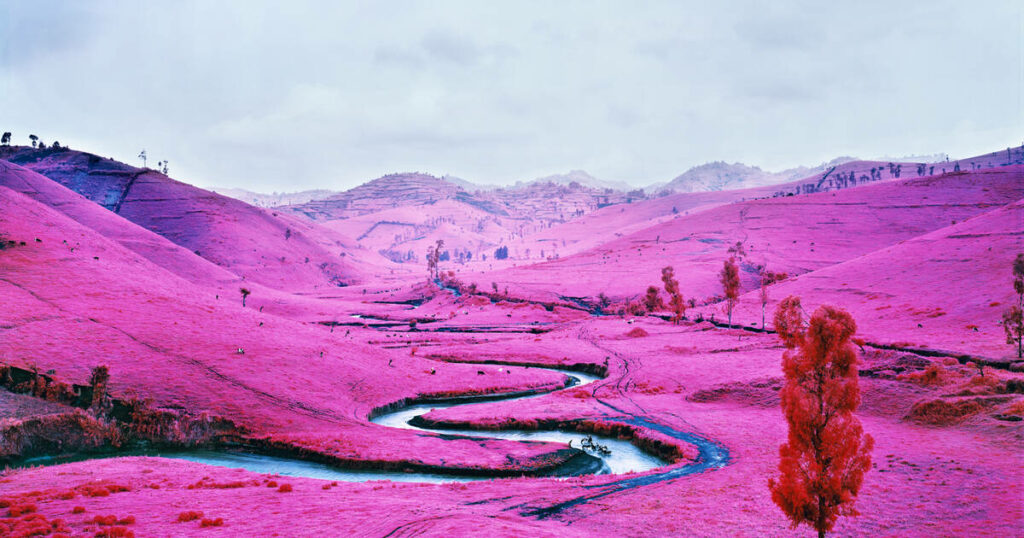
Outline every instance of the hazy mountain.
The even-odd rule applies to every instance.
[[[798,167],[776,172],[768,172],[756,166],[749,166],[742,163],[727,163],[720,161],[703,164],[692,168],[668,182],[651,185],[644,189],[649,193],[680,192],[702,192],[756,187],[788,182],[816,174],[843,163],[856,160],[852,157],[843,156],[813,167]]]
[[[553,183],[559,185],[569,185],[574,182],[584,186],[599,189],[610,189],[622,191],[630,191],[638,188],[625,182],[617,181],[602,180],[594,177],[585,171],[581,170],[572,170],[564,174],[556,174],[538,178],[530,181],[516,183],[513,188],[518,188],[527,185],[539,183]]]
[[[268,194],[233,188],[219,188],[215,187],[208,190],[260,207],[272,207],[284,205],[302,204],[310,201],[324,199],[337,193],[337,191],[322,189],[283,193],[276,192]]]

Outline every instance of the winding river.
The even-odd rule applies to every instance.
[[[485,480],[489,477],[461,476],[436,473],[362,470],[348,470],[328,465],[294,459],[226,450],[190,450],[172,451],[136,450],[106,454],[65,457],[43,457],[24,460],[21,465],[49,465],[89,459],[128,456],[154,456],[186,460],[204,464],[232,468],[240,468],[255,472],[329,480],[362,482],[376,480],[440,483]],[[580,433],[551,430],[530,431],[514,430],[497,431],[469,430],[436,430],[412,426],[408,421],[433,410],[481,403],[470,400],[464,401],[413,405],[374,418],[372,422],[384,426],[482,438],[493,438],[520,441],[536,441],[570,443],[578,449],[584,436]],[[641,472],[667,465],[664,461],[641,450],[628,441],[594,434],[593,441],[610,449],[611,454],[600,454],[595,451],[586,452],[604,462],[600,474],[613,473]],[[602,379],[595,376],[562,369],[533,367],[562,373],[572,378],[568,388],[586,385]],[[549,393],[511,396],[505,398],[498,396],[487,397],[486,401],[505,400],[523,400],[542,397]]]
[[[389,427],[406,428],[450,434],[521,441],[542,441],[546,442],[571,443],[573,447],[580,448],[580,443],[584,436],[580,433],[551,430],[525,431],[521,430],[484,431],[478,430],[460,430],[454,429],[434,430],[416,427],[408,423],[414,418],[436,409],[443,409],[463,405],[474,405],[470,403],[457,403],[431,404],[430,403],[406,407],[397,411],[377,417],[372,422]],[[604,455],[588,450],[590,455],[600,458],[604,464],[603,473],[620,474],[630,472],[641,472],[666,465],[665,461],[644,452],[630,442],[612,437],[593,435],[594,441],[609,448],[612,454]],[[562,369],[533,367],[534,368],[561,372],[575,380],[569,387],[578,387],[598,381],[600,377]],[[549,392],[527,396],[511,397],[505,400],[521,400],[542,397]]]

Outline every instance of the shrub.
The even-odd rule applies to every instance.
[[[1020,416],[1024,416],[1024,399],[1016,401],[1007,408],[1007,414],[1010,414]]]
[[[948,378],[948,374],[946,370],[937,364],[931,364],[925,370],[916,372],[907,373],[899,376],[898,379],[907,381],[926,386],[940,386],[945,384]]]
[[[99,530],[99,531],[94,534],[94,537],[99,538],[134,538],[134,533],[132,530],[122,527],[117,526]]]
[[[223,519],[218,517],[214,519],[207,518],[203,518],[200,523],[200,527],[218,527],[223,525]]]
[[[198,511],[187,511],[179,513],[177,520],[179,522],[188,522],[193,521],[199,519],[203,516],[203,513]]]
[[[645,307],[648,312],[654,312],[664,307],[664,303],[660,296],[658,287],[653,286],[648,286],[643,302]]]
[[[110,515],[104,516],[100,515],[96,515],[90,522],[98,525],[109,526],[117,524],[117,517],[114,515]]]
[[[87,510],[82,506],[75,506],[72,510],[73,515],[74,514],[78,514],[83,513]]]
[[[918,402],[914,404],[907,418],[916,422],[934,425],[950,425],[959,423],[967,417],[978,413],[984,410],[984,406],[975,399],[952,401],[941,399],[930,400]]]
[[[9,517],[18,517],[24,514],[32,513],[37,511],[37,505],[31,503],[26,504],[16,505],[11,505],[9,508]]]
[[[284,493],[287,492],[292,492],[293,490],[292,485],[290,484],[283,484],[278,488],[278,492]]]

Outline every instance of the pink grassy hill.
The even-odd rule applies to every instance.
[[[149,400],[151,408],[183,413],[182,423],[220,419],[233,423],[230,435],[248,442],[345,461],[377,461],[384,465],[432,466],[445,457],[449,464],[467,468],[526,469],[549,466],[568,457],[558,446],[465,442],[384,429],[366,421],[374,409],[408,398],[553,388],[565,382],[560,374],[517,371],[500,375],[477,375],[478,368],[460,365],[439,366],[413,356],[395,354],[364,343],[373,333],[347,334],[243,308],[237,297],[216,297],[212,290],[192,284],[50,208],[5,187],[0,187],[0,226],[6,239],[16,243],[0,257],[0,286],[5,301],[3,338],[0,342],[0,361],[16,368],[49,372],[55,383],[86,384],[92,368],[103,364],[110,368],[110,388],[115,398]],[[376,442],[384,432],[395,437],[392,444]],[[176,441],[197,441],[176,437],[180,432],[167,433]]]
[[[961,172],[904,165],[899,179],[887,162],[850,162],[795,183],[735,191],[682,193],[559,219],[547,187],[534,188],[532,231],[489,221],[478,231],[473,222],[488,211],[457,199],[457,191],[429,180],[393,199],[380,184],[319,206],[334,217],[253,208],[142,170],[76,152],[0,149],[19,164],[0,165],[0,457],[66,453],[143,441],[161,446],[235,448],[360,469],[478,473],[493,479],[466,483],[341,482],[280,476],[164,458],[120,457],[0,472],[0,535],[239,535],[758,536],[813,535],[804,526],[794,532],[772,499],[767,480],[776,475],[787,426],[780,408],[783,348],[776,334],[761,330],[758,265],[789,275],[769,288],[768,313],[787,294],[800,295],[806,311],[826,302],[849,310],[858,324],[859,420],[876,442],[854,517],[839,518],[837,536],[1014,536],[1023,526],[1024,377],[995,321],[1013,299],[1010,262],[1024,247],[1024,156],[1018,148],[960,161]],[[583,454],[565,444],[486,438],[495,429],[555,429],[620,437],[664,462],[644,472],[551,478],[505,476],[546,471]],[[654,315],[592,315],[597,294],[610,295],[612,311],[659,282],[663,266],[674,265],[684,296],[698,303],[678,325]],[[479,430],[473,438],[373,424],[372,416],[422,399],[521,392],[545,394],[436,409],[417,418],[429,427]],[[506,240],[514,256],[500,264],[442,261],[445,283],[428,280],[421,250],[440,237],[453,248]],[[728,255],[740,256],[742,295],[727,328],[717,273]],[[551,365],[602,377],[577,387]],[[378,251],[416,249],[412,263],[391,263]],[[337,286],[315,261],[331,261],[352,286]],[[109,366],[108,383],[89,383],[95,366]],[[379,219],[413,224],[411,236]],[[454,197],[427,201],[440,188]],[[243,307],[239,287],[253,291]],[[590,204],[580,190],[571,203]],[[91,398],[104,388],[111,399]],[[740,241],[744,255],[728,252]]]
[[[667,265],[673,265],[684,296],[702,302],[722,294],[717,275],[730,247],[741,241],[746,252],[741,273],[745,291],[757,285],[757,266],[766,264],[770,270],[799,275],[850,260],[998,208],[1024,197],[1024,170],[1019,165],[978,171],[880,182],[814,194],[747,200],[720,206],[663,222],[572,256],[555,261],[480,275],[467,274],[463,280],[495,281],[525,295],[550,298],[560,296],[593,297],[602,292],[619,299],[640,297],[648,285],[660,285],[660,269]]]
[[[286,214],[254,207],[239,201],[174,180],[154,170],[137,168],[82,152],[11,147],[0,152],[0,157],[21,165],[71,189],[105,208],[246,279],[273,288],[294,291],[349,284],[361,280],[367,269],[366,264],[354,261],[360,254],[354,242],[340,235],[313,229],[309,224]],[[362,253],[368,260],[377,261],[379,256]]]

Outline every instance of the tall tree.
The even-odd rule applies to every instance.
[[[850,340],[857,328],[852,317],[844,310],[830,306],[819,306],[805,328],[799,298],[791,296],[781,302],[775,313],[775,326],[786,348],[782,359],[786,382],[780,393],[781,405],[788,427],[787,441],[780,447],[779,476],[769,481],[772,498],[796,527],[807,523],[822,537],[833,528],[838,517],[858,514],[852,504],[862,487],[864,475],[871,467],[870,453],[874,445],[873,437],[864,433],[859,421],[853,413],[860,404],[856,352]]]
[[[768,276],[767,269],[763,268],[760,275],[760,299],[762,307],[762,322],[761,326],[762,330],[766,329],[765,322],[765,317],[766,307],[769,300],[769,288],[770,280]]]
[[[1007,344],[1017,344],[1017,358],[1024,358],[1024,348],[1022,344],[1024,340],[1024,253],[1019,253],[1012,264],[1012,270],[1014,291],[1018,294],[1017,304],[1009,307],[1003,314],[1001,323],[1005,331]]]
[[[39,137],[37,135],[31,134],[29,136],[33,148],[37,147],[37,141]]]
[[[106,393],[107,384],[109,381],[109,368],[105,365],[100,365],[92,368],[89,383],[92,389],[92,399],[90,403],[90,408],[98,409],[102,407]]]
[[[683,317],[686,309],[686,304],[679,290],[679,283],[674,277],[674,270],[672,266],[667,266],[662,269],[662,280],[664,284],[665,290],[669,298],[669,306],[673,313],[673,323],[678,324]]]
[[[10,144],[10,142],[12,134],[11,132],[4,132],[0,138],[0,145],[2,145],[6,146]]]
[[[428,281],[433,281],[436,268],[436,263],[434,257],[434,246],[430,245],[427,249],[426,257],[428,273]]]
[[[1007,344],[1017,344],[1017,357],[1022,359],[1022,340],[1024,340],[1024,310],[1019,306],[1013,305],[1003,313],[1001,323],[1005,332]]]
[[[734,305],[738,298],[740,286],[739,271],[735,257],[731,257],[724,261],[723,267],[719,276],[727,302],[729,326],[731,324],[731,318]]]
[[[435,245],[428,247],[427,255],[428,273],[428,277],[431,279],[436,279],[440,277],[439,263],[442,259],[442,250],[445,242],[441,239],[438,239]]]

